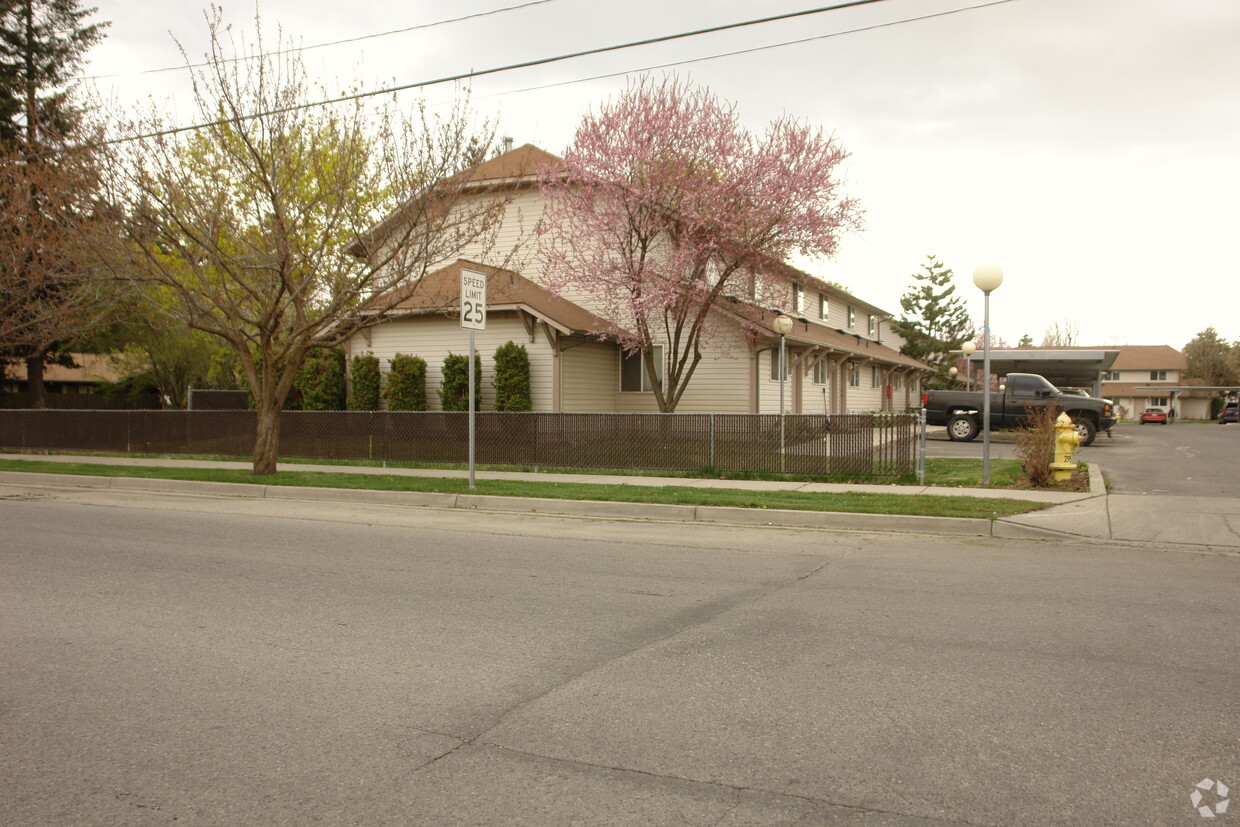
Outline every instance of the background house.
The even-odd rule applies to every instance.
[[[1210,419],[1210,399],[1218,394],[1206,391],[1174,391],[1170,389],[1187,386],[1184,377],[1187,368],[1187,360],[1183,353],[1167,345],[1152,346],[1120,346],[1118,355],[1111,370],[1102,375],[1102,394],[1116,403],[1122,418],[1136,418],[1146,407],[1155,406],[1170,410],[1174,399],[1177,416],[1189,419]],[[1155,390],[1165,386],[1167,391]]]
[[[44,364],[44,387],[47,394],[69,394],[78,395],[95,394],[98,384],[115,382],[122,378],[113,360],[106,354],[70,353],[74,366],[69,367],[50,361]],[[29,391],[25,360],[17,359],[4,364],[0,380],[0,391],[7,393],[25,393]]]
[[[437,409],[442,362],[449,353],[465,353],[469,334],[459,326],[459,276],[462,268],[484,273],[488,279],[488,329],[475,337],[482,364],[482,408],[493,406],[492,359],[496,348],[510,340],[525,346],[530,357],[533,408],[537,411],[592,412],[658,412],[652,383],[638,354],[624,354],[615,342],[593,332],[607,327],[587,295],[553,295],[542,286],[536,231],[544,206],[537,184],[538,168],[559,163],[557,157],[528,144],[480,164],[468,174],[474,198],[493,198],[502,186],[509,201],[494,240],[465,249],[458,260],[441,262],[417,286],[392,288],[404,293],[388,320],[355,335],[346,344],[346,357],[369,351],[378,356],[384,373],[396,352],[419,356],[427,362],[427,395],[432,409]],[[891,330],[890,314],[836,286],[782,263],[772,263],[773,273],[787,285],[783,307],[745,308],[745,319],[733,318],[726,302],[715,311],[716,332],[676,411],[681,412],[744,413],[779,411],[778,337],[772,322],[780,311],[794,319],[794,328],[787,336],[786,411],[795,412],[901,411],[918,403],[921,378],[930,372],[926,366],[899,353],[903,340]],[[401,214],[395,213],[376,227],[367,243],[383,244],[383,234],[398,225]],[[661,348],[656,351],[656,362],[663,365]]]

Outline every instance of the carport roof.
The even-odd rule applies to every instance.
[[[992,372],[999,375],[1011,373],[1027,373],[1040,374],[1054,385],[1064,387],[1083,386],[1096,387],[1101,371],[1110,370],[1120,353],[1119,349],[1089,348],[1066,348],[1062,349],[1015,349],[991,350],[990,357]],[[969,357],[970,363],[976,367],[983,363],[983,353],[979,350]]]

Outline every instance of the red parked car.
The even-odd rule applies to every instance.
[[[1157,407],[1149,407],[1140,414],[1139,420],[1140,424],[1155,423],[1164,425],[1168,423],[1168,417],[1167,413],[1163,408]]]

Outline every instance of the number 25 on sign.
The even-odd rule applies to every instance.
[[[474,330],[486,330],[486,294],[487,280],[484,274],[472,271],[461,269],[461,292],[460,323],[462,328]]]

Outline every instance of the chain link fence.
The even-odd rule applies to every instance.
[[[480,413],[476,414],[476,463],[486,465],[532,468],[692,471],[709,468],[730,472],[781,472],[816,475],[838,474],[860,477],[898,477],[916,472],[918,420],[916,414],[785,415],[782,453],[780,415],[750,414]],[[0,448],[28,451],[92,451],[143,454],[200,454],[250,457],[257,418],[253,411],[138,411],[0,410]],[[468,413],[451,412],[285,412],[281,416],[280,457],[460,465],[468,459]]]

